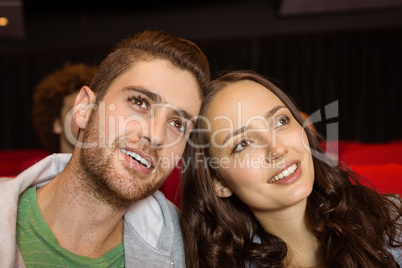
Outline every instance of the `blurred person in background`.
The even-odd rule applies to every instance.
[[[33,105],[32,114],[33,124],[39,138],[44,148],[50,153],[72,153],[74,149],[74,142],[77,136],[78,128],[71,118],[75,99],[80,89],[85,85],[89,85],[97,70],[96,66],[83,63],[75,63],[77,64],[66,63],[62,68],[46,76],[40,83],[35,86],[35,90],[33,98]],[[65,122],[72,122],[66,125]]]

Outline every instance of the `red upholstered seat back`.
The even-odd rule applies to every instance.
[[[363,180],[361,181],[363,185],[370,186],[371,183],[379,192],[394,193],[402,195],[402,140],[396,140],[386,143],[364,143],[352,141],[339,141],[338,145],[339,161],[347,164],[353,171],[369,180],[370,182]],[[329,151],[331,151],[331,147],[338,142],[328,142]]]
[[[402,164],[390,163],[389,164],[371,165],[359,165],[351,166],[351,169],[368,180],[359,180],[362,184],[369,187],[373,186],[379,193],[396,193],[402,196]]]
[[[329,152],[334,144],[338,145],[339,160],[350,166],[352,170],[369,180],[374,187],[380,192],[386,192],[402,194],[402,140],[399,140],[386,143],[365,143],[350,141],[328,142]],[[15,176],[26,168],[48,155],[45,151],[38,149],[29,149],[25,150],[12,150],[0,151],[0,177],[7,176]],[[165,196],[179,207],[181,207],[181,197],[180,168],[175,168],[160,189],[165,195]],[[371,184],[363,180],[363,184],[368,186]]]
[[[19,150],[0,150],[0,177],[5,177],[16,176],[21,172],[42,159],[49,154],[44,150],[38,149],[21,149]]]

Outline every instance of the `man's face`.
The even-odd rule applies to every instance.
[[[84,137],[84,146],[91,146],[81,150],[80,161],[88,177],[96,195],[105,201],[120,206],[126,206],[153,193],[164,181],[181,158],[188,136],[193,126],[192,119],[198,115],[201,104],[198,82],[190,72],[179,69],[166,60],[153,59],[149,61],[141,61],[136,63],[126,72],[120,76],[112,83],[103,99],[89,120]]]

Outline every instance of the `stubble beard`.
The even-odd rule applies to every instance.
[[[79,161],[83,171],[82,182],[88,193],[100,201],[116,209],[126,209],[132,204],[137,201],[145,198],[151,195],[162,185],[169,173],[170,172],[163,172],[160,167],[155,167],[155,170],[145,178],[144,175],[131,168],[125,168],[125,165],[119,165],[125,174],[118,173],[115,159],[122,161],[119,156],[120,152],[117,142],[115,146],[101,148],[97,146],[92,148],[82,148],[81,151]],[[83,143],[99,142],[96,123],[91,120],[88,125],[87,131],[84,135]]]

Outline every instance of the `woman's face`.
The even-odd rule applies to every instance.
[[[312,190],[314,179],[314,171],[313,162],[305,132],[282,101],[266,88],[255,82],[248,80],[242,80],[228,85],[216,95],[207,110],[206,116],[211,125],[210,144],[210,164],[216,168],[221,178],[217,180],[216,187],[218,196],[227,197],[233,193],[248,206],[254,213],[270,211],[277,211],[288,208],[306,201]],[[221,184],[226,187],[222,191]]]

